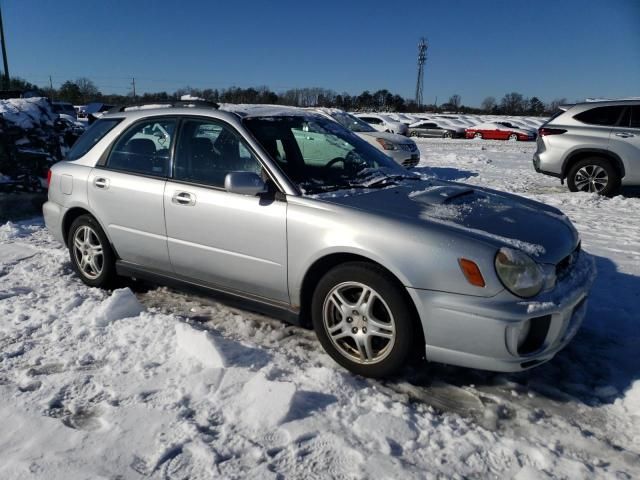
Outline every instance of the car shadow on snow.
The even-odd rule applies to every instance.
[[[439,180],[452,181],[458,181],[467,179],[473,177],[478,176],[477,172],[467,170],[463,170],[451,167],[440,167],[422,166],[413,168],[411,171],[420,175],[424,175],[428,177],[433,177]]]
[[[518,397],[526,397],[529,393],[560,403],[578,403],[590,406],[610,404],[623,397],[633,382],[640,379],[640,365],[637,360],[640,341],[637,306],[640,302],[640,277],[621,272],[612,261],[604,257],[594,256],[598,272],[596,280],[589,296],[587,313],[581,328],[570,344],[550,361],[542,365],[526,371],[515,373],[499,373],[435,364],[411,365],[396,383],[407,382],[412,385],[424,387],[426,403],[430,403],[428,397],[429,389],[436,385],[435,395],[443,384],[449,386],[449,392],[472,392],[505,398],[509,402],[518,402]]]
[[[620,193],[623,196],[627,198],[640,198],[640,187],[634,187],[622,187]]]

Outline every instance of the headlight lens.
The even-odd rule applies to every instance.
[[[376,141],[381,145],[384,150],[397,150],[397,146],[393,143],[386,140],[382,138],[376,138]]]
[[[505,287],[514,294],[520,297],[527,298],[537,295],[542,290],[544,283],[544,276],[542,270],[537,263],[522,251],[509,248],[501,248],[498,252],[495,258],[495,267],[498,276]]]

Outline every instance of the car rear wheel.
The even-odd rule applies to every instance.
[[[577,162],[570,168],[567,180],[569,190],[573,192],[581,191],[595,193],[606,196],[616,194],[620,187],[620,176],[617,171],[610,162],[605,159],[597,157],[591,157]]]
[[[336,267],[328,272],[319,282],[313,296],[312,305],[312,317],[314,329],[320,342],[329,355],[339,364],[355,373],[368,377],[378,378],[388,376],[396,372],[403,366],[411,352],[412,340],[414,334],[412,310],[409,306],[400,286],[381,268],[362,262],[351,262]]]
[[[445,131],[443,134],[443,138],[449,139],[453,137],[452,133],[449,131]]]
[[[85,284],[95,287],[105,288],[110,286],[115,277],[115,256],[110,246],[108,239],[97,221],[91,215],[81,215],[72,223],[69,233],[67,242],[70,253],[73,268]]]
[[[513,133],[509,135],[508,140],[513,141],[517,141],[518,139],[518,138],[517,134]]]
[[[483,136],[481,132],[477,132],[475,133],[473,138],[476,139],[483,139]]]

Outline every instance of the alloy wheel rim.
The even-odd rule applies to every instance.
[[[509,136],[509,140],[517,140],[517,136],[516,134],[512,134]]]
[[[586,192],[599,193],[605,189],[608,183],[608,175],[605,169],[598,165],[585,165],[577,171],[574,179],[577,190]]]
[[[82,274],[87,278],[93,280],[99,277],[103,270],[104,266],[104,260],[103,247],[97,234],[91,227],[84,225],[77,229],[73,238],[73,251],[75,260],[78,267]]]
[[[334,346],[342,355],[350,360],[359,364],[373,364],[384,360],[390,353],[396,340],[396,330],[395,321],[390,308],[381,296],[372,288],[362,283],[349,281],[341,283],[332,288],[325,298],[323,306],[323,322],[326,333]]]
[[[482,134],[478,132],[478,134],[477,132],[474,136],[474,138],[482,138]]]

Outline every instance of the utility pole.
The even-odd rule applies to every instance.
[[[424,64],[426,60],[426,56],[428,45],[424,37],[422,37],[418,45],[418,71],[416,89],[415,98],[415,102],[419,108],[422,106],[423,98],[423,91],[424,69]]]
[[[8,64],[5,41],[3,24],[1,10],[0,8],[0,42],[1,40],[3,58],[4,68],[3,88],[6,90],[9,90],[10,84],[10,77],[9,73]]]
[[[133,76],[132,80],[133,98],[134,102],[136,99],[136,92],[135,79]]]

